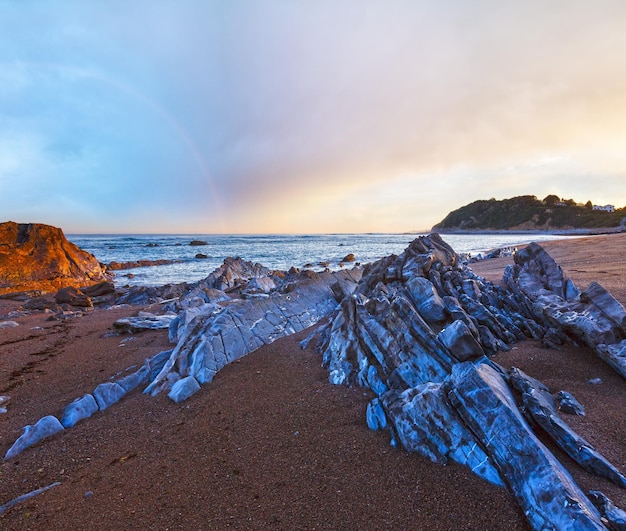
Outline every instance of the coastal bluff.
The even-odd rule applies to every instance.
[[[10,221],[0,223],[0,295],[23,291],[55,291],[63,287],[83,287],[110,279],[104,266],[92,255],[67,240],[62,229],[45,224],[33,223],[23,224]]]
[[[484,231],[515,231],[530,232],[553,231],[567,233],[589,234],[623,232],[626,228],[626,207],[617,208],[612,205],[594,205],[589,201],[583,204],[570,199],[563,199],[552,194],[541,200],[534,196],[526,195],[500,200],[492,199],[475,201],[451,212],[431,229],[436,232],[445,233]]]

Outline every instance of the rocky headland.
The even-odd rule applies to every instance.
[[[537,232],[563,234],[606,234],[626,231],[626,207],[616,209],[613,205],[597,206],[590,203],[579,204],[571,199],[562,199],[554,195],[550,195],[540,201],[536,196],[520,196],[502,200],[491,199],[474,201],[451,212],[431,230],[441,233],[497,233],[502,232],[533,233]]]
[[[35,223],[27,224],[20,224],[13,222],[0,223],[0,295],[18,291],[50,291],[69,286],[79,287],[92,285],[110,279],[104,266],[92,255],[81,249],[67,240],[61,229],[47,225]]]

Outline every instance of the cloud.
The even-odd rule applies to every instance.
[[[474,199],[527,193],[589,196],[594,202],[626,203],[625,170],[626,78],[624,72],[626,6],[620,1],[499,2],[494,1],[294,2],[270,0],[220,2],[184,1],[95,3],[69,0],[65,3],[4,1],[0,33],[0,141],[0,190],[7,191],[0,203],[7,213],[27,196],[36,209],[23,204],[14,213],[55,217],[76,231],[84,224],[104,230],[150,231],[290,232],[404,230],[428,227],[443,218],[448,211]],[[62,201],[68,217],[60,219],[52,199]]]

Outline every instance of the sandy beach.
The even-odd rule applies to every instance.
[[[371,395],[362,389],[332,386],[314,348],[300,349],[298,343],[308,331],[274,342],[222,370],[213,381],[184,403],[175,404],[165,396],[148,397],[135,390],[121,402],[9,460],[0,463],[0,506],[22,494],[59,482],[47,492],[12,507],[0,516],[1,529],[400,529],[528,530],[528,525],[514,498],[505,490],[486,483],[458,464],[442,466],[390,446],[388,433],[370,431],[365,424],[365,407]],[[7,413],[0,415],[0,452],[3,456],[25,426],[48,414],[59,415],[66,405],[114,375],[171,346],[164,331],[149,331],[131,335],[113,336],[113,321],[123,316],[138,314],[139,307],[94,311],[80,318],[49,322],[46,313],[16,318],[19,327],[0,330],[0,395],[10,396]],[[545,383],[554,392],[567,389],[586,407],[586,417],[566,416],[571,425],[621,470],[626,472],[626,382],[586,348],[569,345],[557,350],[545,350],[529,339],[494,357],[503,367],[516,366]],[[580,288],[596,279],[626,305],[626,234],[550,241],[542,244]],[[583,490],[600,489],[618,505],[626,508],[626,491],[584,472],[555,449]],[[480,262],[471,266],[476,273],[498,283],[510,257]],[[17,308],[19,303],[1,301],[0,317]],[[591,378],[601,378],[602,384],[588,384]]]

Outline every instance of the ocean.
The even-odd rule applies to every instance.
[[[418,234],[341,234],[307,235],[158,235],[151,234],[121,235],[105,235],[66,235],[69,240],[92,254],[102,263],[165,259],[179,261],[175,264],[135,268],[116,271],[115,283],[119,285],[137,285],[152,286],[201,280],[222,264],[226,257],[238,257],[253,262],[257,262],[271,269],[287,270],[292,266],[301,268],[310,263],[315,271],[325,268],[319,264],[327,262],[330,269],[337,271],[343,258],[350,253],[355,254],[355,261],[364,264],[392,254],[400,254]],[[480,254],[494,249],[564,237],[545,234],[481,234],[477,235],[442,235],[443,239],[458,253]],[[196,246],[189,245],[194,240],[205,241],[208,245]],[[198,253],[203,254],[207,258],[195,258]],[[350,263],[343,267],[353,267]]]

